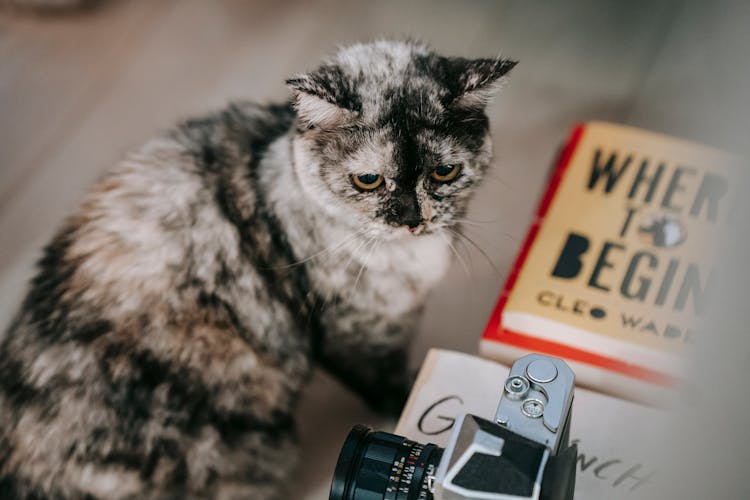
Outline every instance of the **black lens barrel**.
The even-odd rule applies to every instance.
[[[384,432],[373,432],[371,428],[357,424],[350,432],[342,448],[335,470],[330,492],[329,500],[432,500],[432,495],[428,489],[428,476],[434,474],[444,450],[433,444],[423,445],[396,435]]]

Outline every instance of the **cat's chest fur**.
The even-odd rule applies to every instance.
[[[318,295],[322,295],[323,302],[334,300],[345,310],[375,312],[387,318],[395,318],[412,311],[421,305],[430,289],[442,278],[449,264],[450,256],[446,236],[438,234],[415,236],[407,235],[394,241],[354,241],[342,250],[322,260],[310,274]]]

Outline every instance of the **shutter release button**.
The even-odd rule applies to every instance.
[[[538,383],[547,383],[552,381],[557,377],[558,373],[557,369],[554,364],[547,360],[543,359],[537,359],[528,365],[526,369],[526,374],[529,379]]]

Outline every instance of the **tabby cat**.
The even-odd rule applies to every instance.
[[[46,248],[22,307],[0,343],[0,498],[230,498],[263,499],[284,498],[282,484],[295,455],[294,414],[299,395],[316,363],[360,393],[375,408],[394,411],[402,404],[409,385],[406,351],[427,294],[448,268],[453,228],[490,163],[491,145],[485,109],[489,96],[516,62],[501,58],[475,59],[439,56],[417,41],[381,41],[344,48],[314,71],[287,80],[294,98],[279,105],[234,104],[214,114],[186,121],[132,153],[100,180]]]

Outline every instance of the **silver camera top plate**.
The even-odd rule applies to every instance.
[[[537,354],[529,354],[515,361],[503,386],[503,396],[500,401],[495,417],[496,422],[517,434],[547,446],[554,456],[561,445],[563,430],[571,409],[575,377],[573,372],[566,363],[559,359]]]

